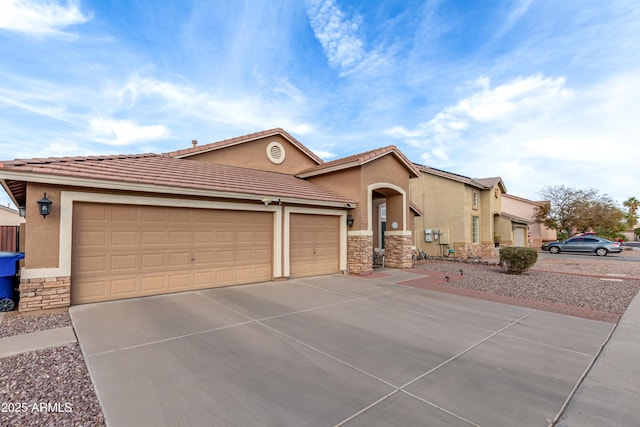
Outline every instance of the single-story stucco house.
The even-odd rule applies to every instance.
[[[386,267],[402,268],[411,266],[413,217],[421,213],[410,205],[410,179],[419,177],[418,170],[394,145],[324,163],[318,156],[282,129],[274,129],[214,143],[198,145],[169,153],[50,158],[5,161],[0,164],[0,181],[14,203],[26,211],[23,237],[25,257],[20,277],[20,311],[25,311],[197,289],[343,272],[365,275],[373,270],[373,250],[383,238]],[[42,215],[39,202],[52,201],[48,215]],[[386,230],[380,230],[382,204]]]

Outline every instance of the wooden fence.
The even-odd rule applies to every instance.
[[[0,251],[19,252],[19,226],[0,226]]]

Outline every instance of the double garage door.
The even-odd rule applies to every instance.
[[[76,203],[74,207],[73,220],[72,303],[76,304],[174,292],[263,281],[272,279],[273,213],[145,206]]]
[[[261,212],[89,203],[75,203],[73,214],[72,277],[71,304],[95,302],[273,280],[273,212]],[[339,272],[339,217],[331,216],[291,214],[291,277],[299,277]]]

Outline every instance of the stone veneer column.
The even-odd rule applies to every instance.
[[[389,235],[392,233],[388,232],[384,235],[385,241],[385,267],[392,268],[412,268],[412,254],[411,250],[412,240],[412,235]]]
[[[70,277],[49,277],[47,278],[38,278],[22,279],[20,285],[20,292],[19,311],[22,312],[28,311],[50,309],[70,306]]]
[[[348,235],[347,240],[347,256],[348,270],[349,274],[367,275],[373,273],[373,236],[369,235]]]

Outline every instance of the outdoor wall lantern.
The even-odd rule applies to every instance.
[[[25,218],[26,216],[26,207],[24,206],[20,206],[18,207],[19,215],[20,217]]]
[[[352,215],[350,214],[348,214],[346,219],[347,225],[348,227],[352,227],[354,224],[354,219]]]
[[[51,209],[52,201],[46,197],[46,191],[43,198],[37,201],[38,205],[39,213],[45,218],[47,217],[46,216],[50,214]]]

